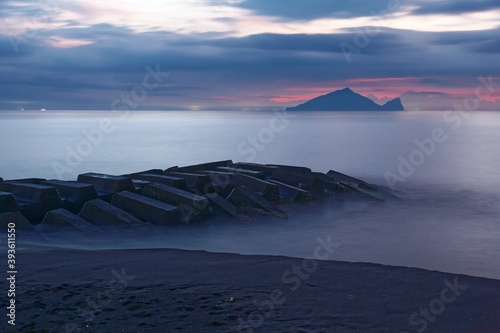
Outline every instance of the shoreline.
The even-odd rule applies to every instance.
[[[28,248],[18,251],[18,281],[16,330],[60,332],[196,332],[414,332],[425,327],[425,332],[497,332],[500,325],[500,281],[496,280],[410,268],[385,266],[377,264],[312,260],[275,256],[255,256],[170,249],[120,250],[103,250],[99,251]],[[422,314],[417,313],[426,308],[429,312]]]

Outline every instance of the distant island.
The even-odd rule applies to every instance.
[[[390,101],[383,105],[379,105],[370,99],[355,92],[349,88],[345,88],[313,99],[295,107],[290,107],[285,110],[290,111],[405,111],[400,98],[397,98]]]

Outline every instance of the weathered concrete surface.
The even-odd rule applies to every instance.
[[[48,212],[40,225],[36,229],[44,235],[48,240],[52,236],[56,236],[57,239],[61,238],[65,238],[68,234],[72,235],[76,234],[78,236],[95,236],[99,235],[104,236],[104,230],[65,209],[59,209]],[[60,235],[53,235],[58,232],[62,232]]]
[[[151,183],[150,181],[145,181],[136,179],[132,179],[135,190],[135,192],[140,193],[142,193],[144,186]]]
[[[216,193],[206,194],[207,199],[210,201],[210,205],[215,211],[223,214],[223,215],[231,217],[240,220],[248,220],[249,216],[244,213],[241,209],[237,207],[229,201]]]
[[[265,177],[270,177],[274,171],[275,171],[280,168],[277,166],[265,165],[261,164],[249,163],[238,162],[240,163],[234,163],[233,168],[241,169],[245,169],[249,170],[258,171],[263,173]]]
[[[277,167],[282,170],[284,171],[297,173],[301,174],[308,174],[312,172],[312,171],[310,168],[298,166],[283,165],[275,164],[267,164],[268,166],[272,166]]]
[[[371,184],[356,178],[331,170],[326,174],[312,171],[306,167],[270,164],[237,163],[228,160],[181,167],[173,167],[166,170],[152,169],[124,176],[113,176],[95,173],[80,174],[77,182],[28,178],[15,181],[4,181],[0,177],[0,214],[18,210],[34,225],[39,224],[49,211],[47,225],[59,226],[59,219],[67,224],[76,217],[58,208],[64,208],[86,220],[90,223],[97,223],[108,231],[116,229],[144,230],[150,227],[152,223],[162,225],[183,224],[205,220],[216,212],[238,218],[245,212],[256,212],[261,214],[282,217],[287,216],[273,204],[290,204],[329,197],[346,200],[366,199],[381,202],[400,199],[387,188]],[[106,204],[96,198],[106,200]]]
[[[88,201],[93,200],[98,198],[97,193],[93,185],[71,181],[48,180],[42,182],[42,185],[50,186],[55,187],[58,191],[59,195],[64,202],[67,209],[76,214],[81,210],[84,204]]]
[[[206,192],[206,186],[211,186],[211,180],[209,176],[205,174],[199,173],[174,172],[166,172],[165,175],[168,176],[181,178],[185,179],[189,188],[194,188],[202,193]]]
[[[312,200],[312,196],[310,192],[275,180],[269,179],[268,181],[272,183],[277,185],[279,188],[280,201],[285,202],[303,202]]]
[[[222,160],[224,161],[219,161],[194,165],[187,166],[181,167],[173,167],[166,170],[165,171],[193,173],[196,173],[200,171],[214,170],[218,167],[227,167],[232,165],[234,163],[230,160]]]
[[[228,167],[218,167],[217,170],[223,172],[227,172],[237,174],[241,174],[250,176],[261,179],[264,179],[265,177],[264,173],[260,171],[256,171],[247,169]]]
[[[165,172],[161,169],[148,169],[150,170],[145,170],[140,172],[136,172],[131,174],[124,175],[125,177],[134,178],[134,176],[144,174],[152,174],[161,175]]]
[[[210,193],[216,193],[224,197],[227,197],[235,187],[235,186],[229,183],[234,174],[226,172],[214,171],[202,171],[203,174],[207,174],[210,178],[212,186],[210,188],[206,186],[203,193],[199,190],[197,194],[202,195],[206,195]]]
[[[342,182],[347,183],[351,183],[357,185],[358,185],[365,182],[359,179],[349,176],[333,170],[331,170],[326,174],[330,179],[330,180],[334,181],[338,183]]]
[[[273,180],[280,182],[299,188],[309,191],[312,195],[317,197],[321,197],[325,195],[325,182],[319,178],[311,172],[301,172],[307,170],[307,169],[301,171],[295,167],[288,170],[284,168],[281,168],[274,172],[270,178]],[[298,170],[300,171],[293,171]]]
[[[155,183],[144,187],[143,195],[178,207],[181,214],[181,218],[184,223],[190,223],[194,221],[198,221],[202,219],[202,217],[208,214],[208,210],[209,204],[208,199],[202,196],[185,191],[166,185]]]
[[[129,213],[142,220],[150,222],[154,224],[168,226],[177,225],[181,223],[179,208],[174,206],[145,196],[130,192],[126,191],[114,194],[111,203],[117,207]]]
[[[280,200],[280,190],[279,186],[271,182],[249,176],[242,174],[236,174],[230,179],[230,184],[236,187],[244,186],[254,191],[259,193],[262,197],[269,201],[276,202]]]
[[[19,208],[15,199],[12,193],[4,192],[0,192],[0,214],[10,212],[17,211],[20,209]]]
[[[281,211],[273,205],[273,204],[251,190],[245,187],[236,187],[231,193],[227,200],[246,211],[251,212],[255,212],[264,215],[277,217],[287,219],[287,214]]]
[[[170,176],[162,174],[136,174],[131,178],[140,180],[147,181],[151,183],[158,183],[178,188],[184,190],[188,190],[187,180],[184,178],[174,176]]]
[[[130,229],[143,232],[148,231],[150,228],[149,224],[120,209],[101,199],[98,199],[87,202],[78,216],[101,228],[111,230]]]
[[[3,242],[7,242],[8,235],[13,235],[17,243],[30,242],[46,242],[45,238],[39,234],[33,226],[26,218],[21,212],[17,211],[16,212],[12,212],[0,214],[0,234]],[[12,224],[15,224],[15,228],[11,228],[8,226]],[[12,232],[12,229],[15,229],[15,232]]]
[[[111,200],[113,194],[118,192],[125,191],[134,191],[135,189],[134,185],[132,181],[129,177],[121,176],[116,176],[94,173],[88,173],[86,174],[82,174],[78,176],[78,182],[92,184],[95,188],[99,196],[103,199],[107,201]]]
[[[7,180],[10,182],[26,183],[35,184],[41,184],[47,179],[39,178],[21,178],[23,179],[19,179]]]
[[[0,191],[12,193],[21,211],[32,223],[36,224],[40,223],[43,218],[48,211],[60,208],[62,208],[63,204],[58,192],[56,188],[43,185],[9,181],[0,183]]]

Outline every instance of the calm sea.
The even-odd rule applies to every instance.
[[[320,204],[304,207],[288,207],[289,221],[264,220],[249,224],[213,222],[198,226],[178,228],[154,239],[127,241],[114,247],[169,247],[249,254],[273,254],[300,257],[312,256],[318,237],[330,237],[337,247],[330,259],[418,267],[500,279],[500,113],[474,113],[466,114],[435,112],[366,113],[312,112],[287,113],[277,112],[132,112],[128,114],[94,111],[15,112],[0,112],[0,178],[9,179],[32,177],[74,179],[78,174],[91,171],[112,174],[123,174],[154,168],[165,168],[225,159],[240,161],[302,165],[324,173],[332,169],[379,184],[394,187],[406,200],[404,204],[389,204],[384,206]]]

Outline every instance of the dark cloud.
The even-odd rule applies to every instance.
[[[430,1],[423,4],[417,9],[413,11],[413,14],[421,15],[434,14],[460,14],[478,12],[492,10],[496,9],[500,9],[500,1],[496,0],[477,0],[473,1],[467,0],[468,1],[460,0],[456,0],[452,1]]]
[[[170,74],[163,84],[148,95],[143,108],[157,108],[161,106],[182,106],[187,104],[220,103],[224,96],[238,96],[263,103],[273,95],[292,87],[329,86],[333,84],[340,86],[351,79],[413,77],[422,78],[420,84],[440,88],[453,87],[457,77],[470,77],[473,82],[477,76],[499,72],[495,45],[487,44],[499,31],[487,31],[472,33],[434,33],[384,29],[356,54],[349,65],[339,47],[342,42],[355,45],[357,33],[354,29],[341,34],[293,35],[261,34],[238,38],[222,38],[216,35],[183,35],[161,32],[136,33],[128,29],[109,25],[96,25],[89,28],[64,27],[59,30],[40,32],[36,39],[23,47],[31,51],[21,56],[6,55],[9,45],[7,38],[0,39],[0,56],[2,63],[0,70],[0,109],[18,107],[20,101],[42,104],[47,108],[95,108],[108,109],[113,100],[142,82],[147,66],[160,68]],[[55,36],[63,38],[91,40],[93,44],[64,49],[53,47],[42,41],[48,41]],[[374,84],[373,93],[378,90]],[[481,45],[486,49],[478,50]],[[412,95],[415,101],[418,96]]]
[[[368,1],[362,0],[346,0],[342,1],[320,0],[310,0],[306,1],[300,0],[283,0],[279,1],[259,0],[247,0],[235,6],[237,6],[254,11],[257,14],[262,15],[279,17],[288,20],[310,20],[322,18],[348,18],[377,15],[379,12],[388,10],[388,0],[372,0]]]

